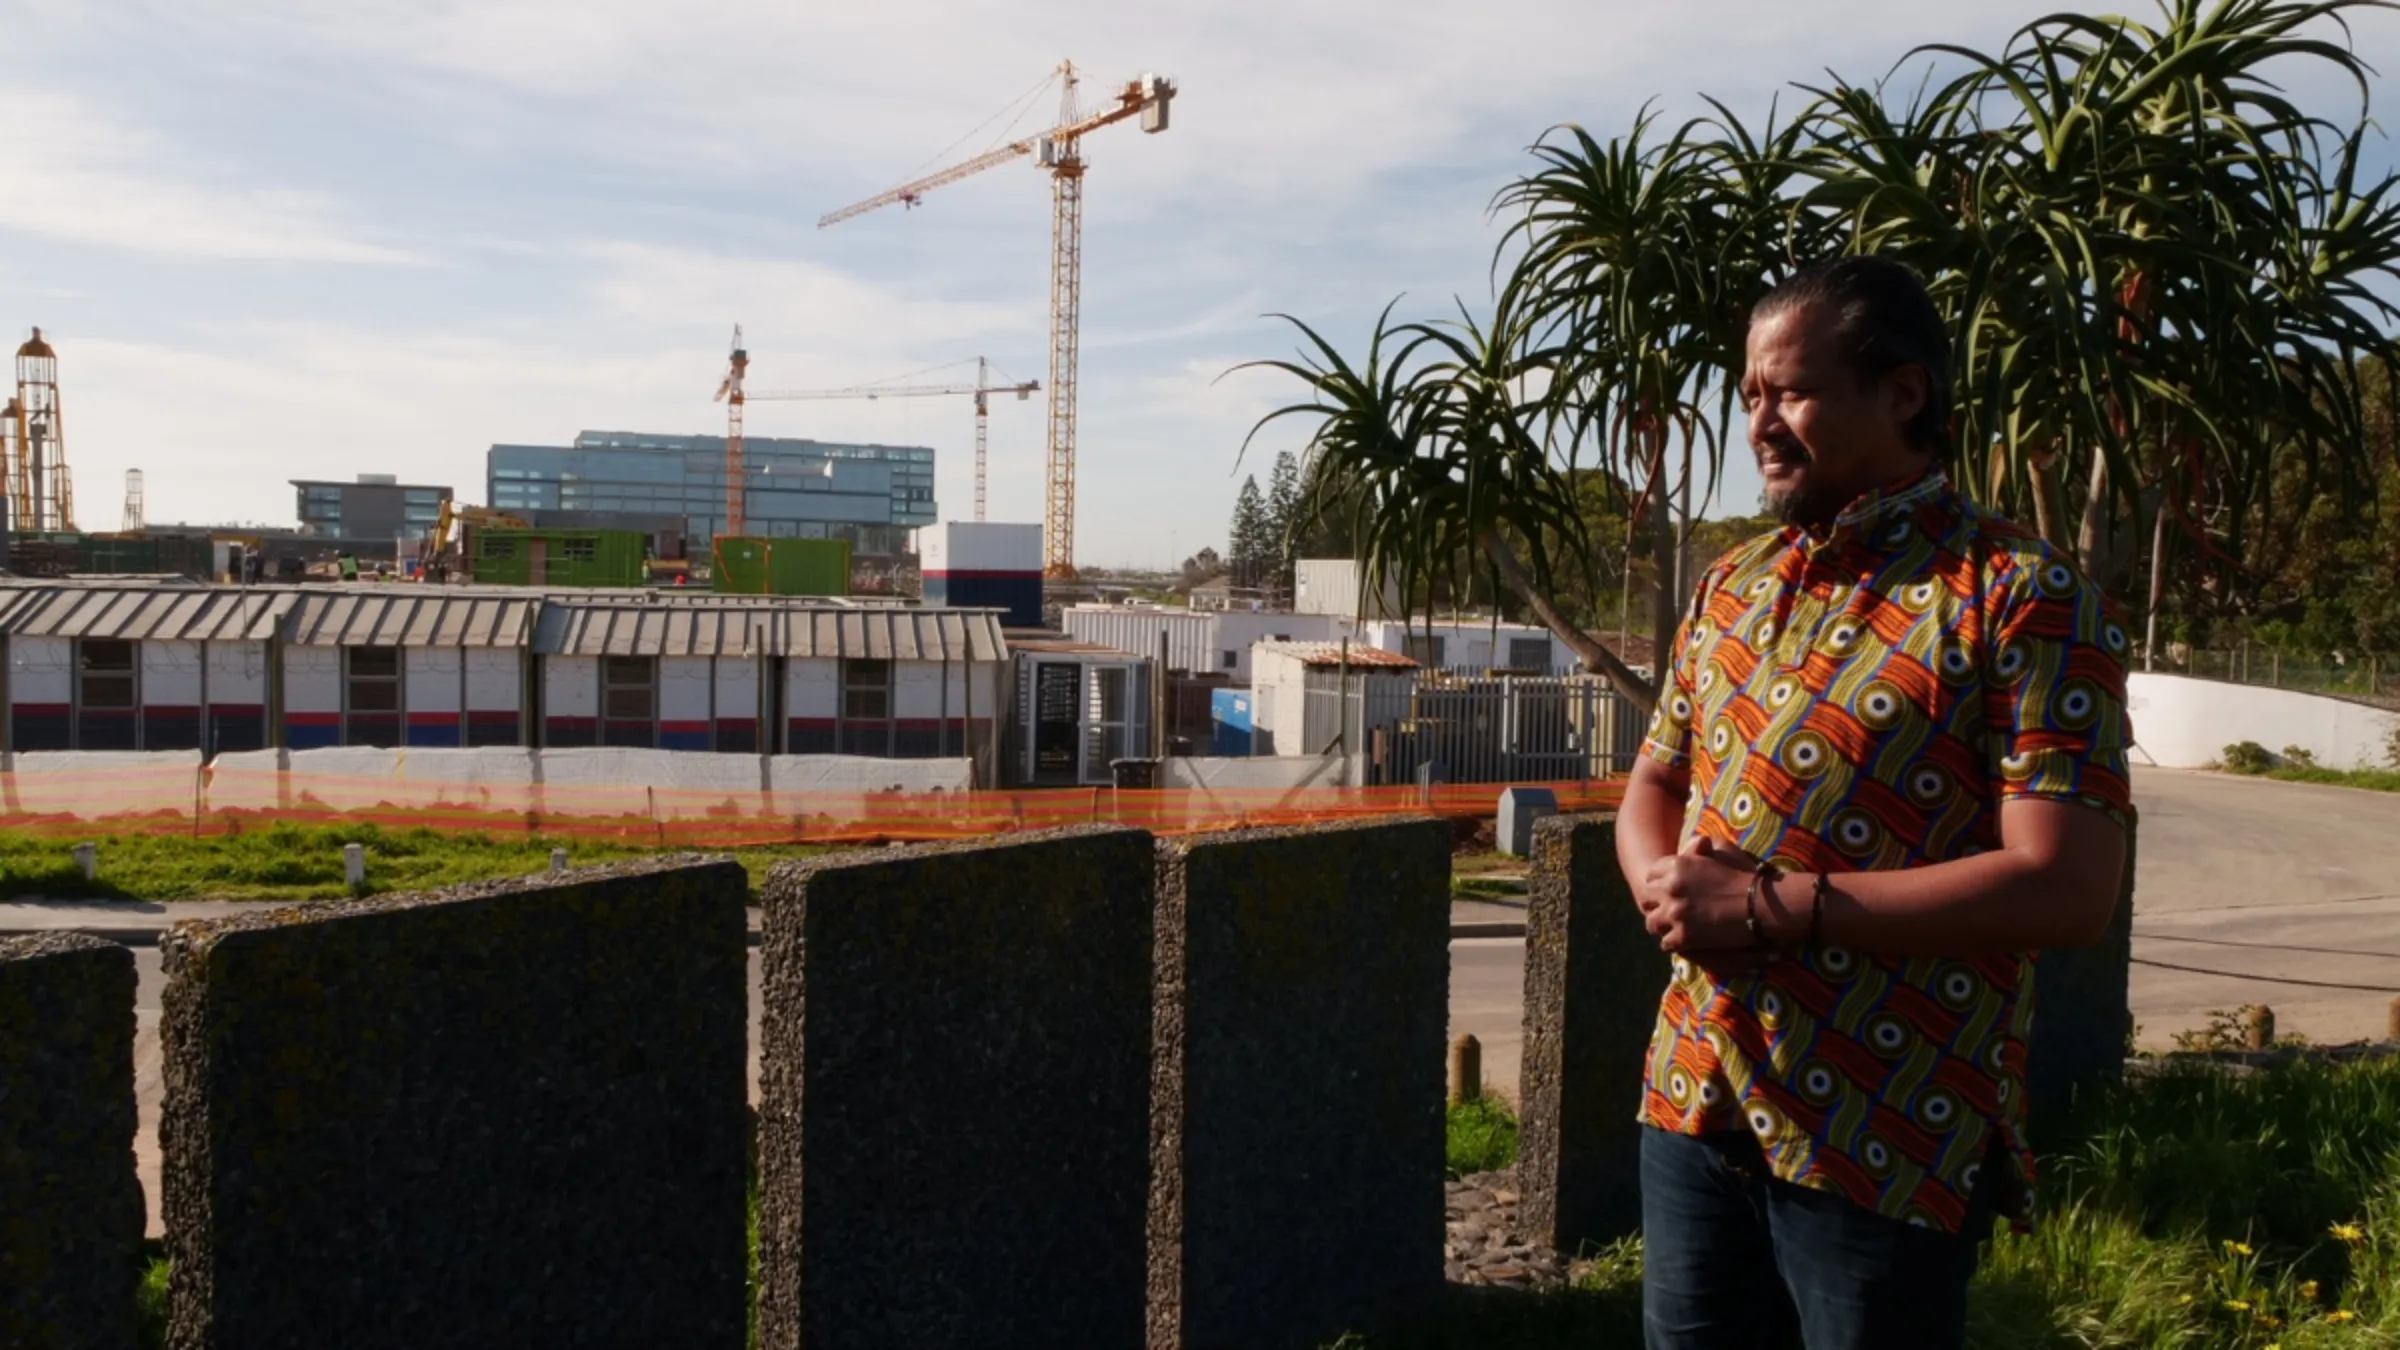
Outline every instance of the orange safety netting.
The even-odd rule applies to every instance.
[[[716,849],[775,843],[948,840],[1093,823],[1119,824],[1174,834],[1415,814],[1457,819],[1492,815],[1503,784],[1350,788],[1182,788],[1131,790],[1106,787],[958,792],[736,791],[624,784],[582,785],[427,781],[284,771],[142,766],[102,770],[0,773],[0,829],[45,833],[138,832],[220,836],[280,824],[371,823],[383,828],[561,836],[656,843],[661,848]],[[1565,813],[1614,808],[1622,793],[1620,781],[1548,783]]]

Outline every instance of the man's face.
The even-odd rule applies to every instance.
[[[1765,508],[1782,523],[1821,528],[1863,493],[1901,481],[1924,468],[1924,458],[1908,441],[1907,424],[1925,402],[1925,375],[1919,367],[1905,366],[1877,379],[1862,380],[1831,338],[1830,324],[1817,307],[1804,305],[1771,314],[1752,323],[1747,340],[1747,366],[1741,386],[1751,442],[1765,483]]]

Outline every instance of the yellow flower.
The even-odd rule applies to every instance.
[[[2319,1283],[2313,1279],[2302,1283],[2299,1287],[2299,1293],[2304,1299],[2315,1300],[2319,1295]]]
[[[2191,1305],[2195,1300],[2195,1296],[2189,1293],[2180,1296],[2179,1303],[2185,1306]]]
[[[2282,1324],[2281,1319],[2269,1314],[2262,1312],[2257,1314],[2255,1320],[2261,1325],[2269,1329],[2279,1329]]]
[[[2354,1311],[2346,1309],[2336,1309],[2326,1314],[2324,1320],[2329,1323],[2336,1324],[2345,1324],[2356,1321],[2357,1315]]]
[[[2329,1231],[2332,1236],[2347,1243],[2358,1244],[2365,1240],[2364,1230],[2358,1224],[2335,1224],[2330,1227]]]
[[[2247,1312],[2251,1310],[2251,1304],[2244,1300],[2225,1300],[2222,1305],[2225,1309],[2236,1312]]]
[[[2223,1245],[2227,1250],[2237,1255],[2246,1257],[2254,1255],[2253,1249],[2247,1244],[2227,1239]]]

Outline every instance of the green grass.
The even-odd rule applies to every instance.
[[[1490,901],[1499,900],[1514,900],[1522,902],[1526,895],[1526,885],[1522,878],[1476,875],[1453,875],[1450,891],[1454,899]]]
[[[2388,792],[2400,792],[2400,769],[2371,769],[2341,770],[2317,767],[2283,766],[2270,769],[2263,776],[2285,781],[2322,784]]]
[[[1514,1163],[1518,1151],[1519,1126],[1517,1118],[1505,1102],[1488,1093],[1479,1099],[1447,1108],[1446,1157],[1447,1174],[1453,1179],[1472,1173],[1498,1170]]]
[[[2387,1350],[2400,1346],[2400,1059],[2345,1066],[2298,1063],[2238,1080],[2195,1067],[2125,1084],[2063,1124],[2044,1156],[2039,1228],[2031,1235],[2000,1234],[1988,1248],[1971,1296],[1968,1344],[1975,1350]],[[1342,1339],[1339,1350],[1638,1350],[1641,1256],[1638,1238],[1601,1252],[1572,1288],[1548,1294],[1453,1289],[1443,1307],[1398,1336]],[[1451,1112],[1451,1166],[1480,1127],[1459,1108]]]
[[[135,833],[84,839],[0,831],[0,900],[13,897],[130,899],[152,901],[196,899],[303,900],[345,896],[343,846],[356,842],[365,848],[370,893],[413,890],[545,871],[554,848],[564,847],[578,866],[655,855],[657,848],[590,840],[437,831],[432,829],[388,830],[372,825],[300,826],[281,824],[245,833],[200,837]],[[731,851],[749,870],[753,892],[776,862],[826,852],[818,845],[775,845]],[[71,849],[79,841],[98,845],[98,878],[87,883],[75,867]]]

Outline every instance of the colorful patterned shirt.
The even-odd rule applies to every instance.
[[[1854,502],[1824,539],[1790,528],[1735,549],[1705,575],[1683,627],[1644,752],[1692,776],[1684,828],[1801,873],[1896,869],[1940,863],[1997,848],[1999,803],[2024,796],[2079,801],[2123,817],[2129,806],[2124,628],[2104,611],[2099,591],[2034,534],[1977,510],[1936,473]],[[2033,1011],[2031,954],[1962,959],[1882,957],[1826,944],[1722,982],[1678,957],[1652,1040],[1642,1119],[1684,1134],[1751,1128],[1776,1175],[1913,1223],[1957,1231],[1995,1136],[2018,1170],[1997,1189],[2001,1213],[2022,1222],[2033,1172],[2023,1133],[2027,1040]]]

